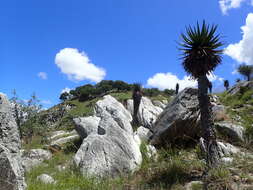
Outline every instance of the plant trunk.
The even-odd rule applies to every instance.
[[[140,92],[139,93],[135,93],[133,96],[133,110],[134,108],[133,117],[133,123],[134,125],[138,125],[139,124],[137,115],[138,113],[139,108],[142,96]]]
[[[217,167],[217,166],[219,162],[219,157],[218,146],[216,140],[216,135],[215,133],[213,119],[212,114],[212,110],[209,97],[208,94],[208,86],[209,82],[205,74],[204,76],[199,77],[198,82],[198,97],[201,116],[201,123],[202,135],[204,139],[204,149],[207,151],[205,152],[206,158],[206,162],[209,168],[213,167]]]

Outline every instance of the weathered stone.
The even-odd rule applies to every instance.
[[[165,109],[159,116],[153,127],[154,133],[151,140],[151,144],[156,145],[161,145],[172,142],[179,138],[190,138],[188,139],[194,138],[200,134],[200,127],[199,120],[200,116],[198,100],[198,93],[197,89],[187,88],[182,91],[169,103]]]
[[[231,95],[235,95],[236,94],[241,92],[239,91],[243,88],[253,89],[253,81],[242,81],[238,83],[228,90],[227,93]]]
[[[22,167],[21,162],[20,150],[21,144],[19,135],[19,131],[15,119],[14,119],[10,103],[7,98],[4,94],[0,93],[0,188],[4,190],[25,190],[26,186],[24,178],[24,171]]]
[[[132,119],[131,115],[124,107],[124,106],[111,96],[105,96],[103,100],[98,101],[95,106],[95,110],[96,116],[100,118],[98,125],[94,127],[98,129],[97,133],[93,132],[89,134],[84,140],[80,148],[76,154],[74,158],[74,162],[80,169],[83,175],[102,177],[114,177],[125,174],[130,173],[136,170],[139,166],[141,164],[142,158],[139,147],[139,145],[134,138],[133,131],[130,123]]]
[[[161,102],[162,101],[154,100],[153,102],[154,106],[160,107],[160,108],[164,109],[166,106],[167,105]]]
[[[227,140],[232,143],[235,142],[235,143],[244,141],[244,134],[245,130],[242,126],[233,124],[234,123],[222,122],[218,122],[214,124],[218,132],[227,137],[228,137]]]
[[[90,117],[74,118],[75,128],[81,138],[82,139],[86,138],[88,135],[92,133],[97,134],[98,132],[98,127],[100,120],[100,118],[95,116],[90,116]]]
[[[230,156],[241,152],[240,149],[228,143],[221,142],[217,142],[220,156],[223,157]]]
[[[140,124],[140,125],[144,126],[151,125],[149,124],[155,122],[158,116],[163,110],[162,108],[154,105],[150,99],[146,97],[142,97],[138,112],[137,117]],[[127,101],[127,109],[131,112],[129,113],[133,114],[133,100],[131,99]]]
[[[152,136],[152,132],[150,132],[150,130],[144,127],[140,126],[134,134],[134,135],[138,135],[142,142],[148,142],[151,136]]]
[[[57,182],[49,175],[47,174],[41,174],[41,175],[37,177],[37,180],[45,184],[53,184]]]
[[[25,170],[25,171],[29,171],[34,167],[38,166],[39,165],[44,161],[46,160],[50,160],[52,157],[52,153],[49,151],[41,149],[32,149],[28,151],[23,150],[21,151],[22,157],[22,164]]]
[[[226,113],[225,107],[222,105],[213,105],[212,108],[214,121],[223,121],[228,119],[229,118]]]
[[[187,190],[202,189],[203,187],[203,182],[201,181],[192,181],[190,182],[185,185],[185,189]]]

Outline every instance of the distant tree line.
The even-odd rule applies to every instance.
[[[60,100],[64,101],[72,99],[77,99],[80,101],[84,101],[96,98],[96,97],[100,97],[109,93],[114,92],[123,92],[132,91],[134,88],[134,84],[129,84],[123,81],[119,80],[114,81],[112,80],[102,80],[102,81],[98,83],[95,85],[88,84],[81,86],[80,86],[69,92],[64,92],[59,96]],[[144,88],[143,87],[142,92],[144,96],[152,97],[156,96],[160,94],[167,95],[173,95],[175,91],[171,89],[166,89],[162,91],[157,88]]]

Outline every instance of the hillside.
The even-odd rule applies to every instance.
[[[42,134],[38,134],[27,142],[23,141],[23,155],[26,172],[26,179],[29,190],[55,189],[59,190],[112,189],[154,189],[191,189],[195,190],[203,188],[203,183],[208,183],[208,189],[253,189],[253,151],[252,147],[253,133],[253,97],[253,81],[239,83],[226,92],[219,94],[213,94],[211,97],[218,140],[222,156],[222,163],[220,168],[210,170],[207,176],[203,177],[205,170],[205,163],[198,144],[198,139],[200,135],[198,125],[198,107],[196,89],[186,89],[176,96],[164,96],[164,94],[143,98],[138,117],[142,126],[148,124],[151,117],[155,120],[152,130],[138,126],[128,128],[131,120],[131,91],[110,93],[105,96],[83,101],[77,99],[67,100],[39,114],[39,123],[43,123],[46,128]],[[105,153],[105,158],[112,159],[109,154],[114,144],[103,144],[108,143],[122,142],[112,140],[118,138],[122,140],[125,136],[129,138],[129,143],[139,143],[142,160],[138,166],[129,173],[114,176],[116,170],[112,171],[113,177],[96,178],[83,175],[83,170],[73,164],[73,158],[83,160],[80,162],[86,162],[90,153],[79,151],[95,148],[91,145],[101,138]],[[47,174],[51,176],[53,181],[46,184],[37,178],[42,174]],[[166,136],[158,136],[159,126],[168,127]],[[92,150],[92,158],[89,162],[92,167],[99,147]],[[162,122],[173,123],[169,126],[165,126]],[[112,129],[108,128],[106,122],[110,122]],[[122,145],[127,146],[128,141],[123,141]],[[96,120],[100,120],[99,125],[95,126]],[[119,126],[122,128],[116,137],[117,132]],[[41,150],[36,151],[35,148],[42,148],[45,152]],[[116,148],[116,146],[113,151],[123,151]],[[104,117],[108,119],[101,123]],[[99,166],[94,166],[99,172]],[[130,141],[132,134],[135,138]],[[136,161],[138,156],[133,154]],[[85,145],[85,140],[90,146]],[[158,147],[156,149],[150,143]],[[140,140],[136,141],[137,135]],[[192,111],[189,116],[189,109]],[[104,161],[100,161],[101,166]]]

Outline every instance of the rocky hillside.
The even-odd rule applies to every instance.
[[[198,144],[201,133],[199,108],[196,89],[186,88],[176,96],[171,98],[160,96],[150,98],[146,96],[142,98],[138,115],[139,126],[132,126],[133,103],[130,92],[112,93],[105,96],[82,102],[75,100],[68,100],[46,111],[39,113],[39,123],[44,123],[45,128],[43,136],[36,135],[28,142],[23,141],[23,148],[20,152],[22,165],[26,173],[25,177],[29,190],[52,189],[66,190],[73,189],[77,190],[94,189],[202,189],[204,184],[208,184],[208,189],[253,189],[253,154],[252,150],[253,124],[253,82],[241,82],[224,93],[210,95],[221,160],[221,167],[209,170],[208,175],[203,175],[205,170],[205,162]],[[4,176],[0,176],[0,179],[10,180]],[[0,142],[6,147],[7,142]],[[0,155],[0,161],[5,159]]]

